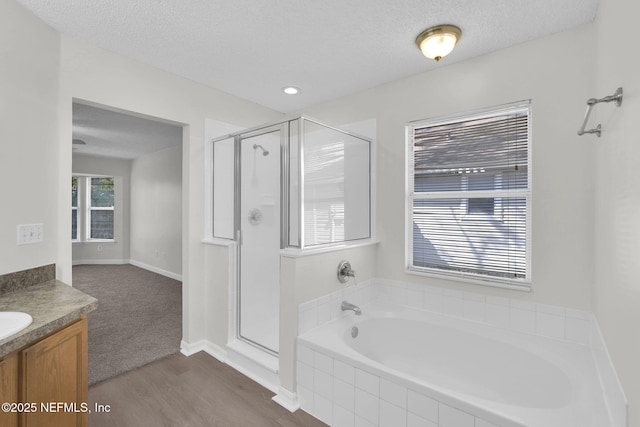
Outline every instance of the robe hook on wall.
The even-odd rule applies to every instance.
[[[618,107],[622,104],[623,90],[620,86],[613,95],[608,96],[598,99],[592,98],[587,101],[587,108],[582,126],[577,133],[581,136],[584,134],[596,134],[599,138],[601,135],[601,124],[598,124],[597,127],[589,130],[585,130],[585,128],[591,112],[591,108],[596,104],[603,102],[611,102],[615,101]]]

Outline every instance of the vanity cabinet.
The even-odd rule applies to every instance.
[[[18,353],[11,353],[0,360],[0,397],[1,403],[8,402],[18,402]],[[0,413],[0,426],[14,427],[18,427],[18,414],[14,412],[5,412],[3,409]]]
[[[78,320],[5,358],[0,366],[2,377],[1,400],[5,402],[20,402],[31,407],[17,415],[17,420],[9,417],[5,425],[5,418],[0,418],[0,425],[27,427],[86,427],[88,418],[87,408],[88,380],[87,324],[86,315]],[[5,396],[5,387],[9,390]],[[14,393],[12,398],[7,397]]]

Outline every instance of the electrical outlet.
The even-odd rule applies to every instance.
[[[43,242],[43,223],[38,223],[36,224],[19,224],[17,227],[17,244],[22,245]]]
[[[97,250],[98,252],[102,252],[103,251],[103,247],[102,244],[98,244],[100,245],[97,245]]]

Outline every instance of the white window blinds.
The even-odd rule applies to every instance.
[[[448,117],[411,124],[407,129],[409,151],[408,178],[408,209],[410,220],[408,235],[409,270],[452,275],[476,279],[507,282],[525,286],[530,280],[530,154],[530,103],[526,101],[464,116]]]

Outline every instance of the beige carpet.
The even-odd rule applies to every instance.
[[[76,288],[98,299],[98,309],[88,315],[89,384],[94,384],[178,352],[182,335],[182,286],[180,282],[131,265],[81,265],[73,267],[73,283]]]

